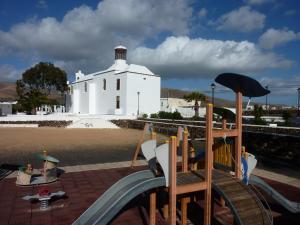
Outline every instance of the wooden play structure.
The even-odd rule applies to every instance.
[[[150,196],[149,209],[149,219],[150,225],[156,225],[157,198],[158,194],[164,192],[168,194],[168,198],[162,209],[164,218],[168,221],[169,225],[177,225],[177,206],[180,205],[181,217],[181,225],[187,224],[188,204],[193,201],[199,204],[199,199],[205,201],[202,205],[203,211],[203,225],[212,225],[213,208],[214,200],[222,200],[225,206],[230,209],[234,219],[234,224],[243,225],[269,225],[273,223],[271,214],[265,208],[260,199],[253,190],[242,182],[242,96],[252,97],[261,96],[270,93],[256,81],[248,77],[236,74],[221,74],[216,78],[216,82],[233,90],[236,94],[236,111],[235,124],[232,129],[228,129],[225,118],[221,129],[214,129],[213,124],[213,104],[206,104],[206,142],[204,156],[204,164],[202,168],[196,168],[190,162],[190,149],[188,141],[188,129],[179,130],[177,136],[170,137],[169,142],[158,146],[155,137],[145,142],[140,141],[135,152],[132,165],[133,165],[141,148],[146,159],[149,163],[149,169],[137,172],[124,177],[111,187],[84,212],[73,224],[108,224],[120,210],[132,199],[141,193],[147,191]],[[234,144],[214,145],[215,140],[222,138],[234,138]],[[234,170],[230,172],[214,168],[214,162],[227,165]],[[142,140],[149,128],[145,125]],[[178,154],[181,150],[182,161],[178,162]]]

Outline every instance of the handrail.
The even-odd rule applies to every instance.
[[[267,216],[269,220],[270,224],[273,224],[272,210],[271,210],[270,206],[265,198],[262,194],[254,185],[250,184],[249,185],[250,189],[249,189],[253,194],[256,198],[256,199],[263,208],[265,208],[260,199],[262,199],[265,204],[267,206],[266,213],[267,211]]]

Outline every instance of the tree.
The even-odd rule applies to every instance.
[[[263,114],[263,110],[262,107],[255,104],[254,107],[254,112],[253,110],[254,116],[254,123],[258,125],[262,125],[267,123],[261,118]]]
[[[45,62],[41,62],[33,67],[25,71],[22,75],[22,79],[16,81],[16,91],[18,96],[18,100],[19,108],[29,113],[35,113],[35,108],[40,106],[44,104],[50,105],[57,104],[56,100],[50,97],[51,95],[61,93],[59,94],[63,94],[68,88],[66,81],[67,81],[67,77],[66,72],[55,66],[51,63]]]
[[[288,111],[283,111],[282,114],[282,118],[284,119],[286,127],[288,125],[290,125],[290,121],[292,117],[291,113]]]
[[[199,92],[190,92],[192,93],[183,96],[184,99],[188,102],[196,101],[195,102],[194,107],[195,113],[195,117],[199,118],[199,101],[204,101],[206,99],[205,95]]]

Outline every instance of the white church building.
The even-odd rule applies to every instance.
[[[99,114],[122,115],[126,115],[131,116],[144,113],[148,114],[153,113],[157,113],[160,109],[160,95],[161,81],[160,76],[153,74],[149,69],[144,66],[132,64],[127,64],[126,58],[127,50],[124,46],[117,46],[115,49],[115,61],[112,66],[105,70],[86,75],[79,71],[75,74],[75,81],[69,84],[70,90],[70,95],[69,112],[77,114]]]

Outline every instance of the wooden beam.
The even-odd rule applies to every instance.
[[[177,159],[177,141],[175,136],[171,136],[169,144],[169,207],[168,224],[171,225],[176,225],[176,179]]]
[[[177,186],[176,193],[177,195],[181,194],[194,192],[198,191],[202,191],[206,189],[207,187],[207,182],[203,181],[204,182],[200,182],[189,184],[188,184]]]
[[[186,128],[183,133],[183,137],[182,154],[182,172],[188,172],[188,132]],[[189,201],[189,198],[187,197],[181,199],[181,225],[186,225],[187,221],[187,205]],[[178,193],[178,189],[179,187],[177,185],[177,195]]]
[[[145,136],[149,128],[149,123],[145,123],[145,125],[141,136],[135,151],[133,157],[131,165],[132,169],[133,168],[136,160],[141,148],[141,146],[144,141]]]
[[[212,174],[213,154],[212,150],[213,142],[213,113],[213,105],[211,104],[207,104],[206,109],[206,144],[205,165],[205,179],[207,186],[206,191],[205,189],[204,210],[204,225],[210,225],[211,223],[211,190]]]
[[[182,155],[182,172],[188,172],[188,132],[186,129],[183,133],[183,138]]]
[[[236,95],[236,125],[237,135],[235,138],[235,174],[238,179],[241,179],[241,160],[242,142],[242,94],[241,92],[237,92]]]
[[[227,137],[236,137],[238,134],[238,130],[236,129],[229,130],[227,129],[216,130],[214,129],[212,133],[212,135],[214,138]]]
[[[150,214],[149,212],[150,216],[150,225],[156,225],[156,192],[151,192],[150,195]]]

